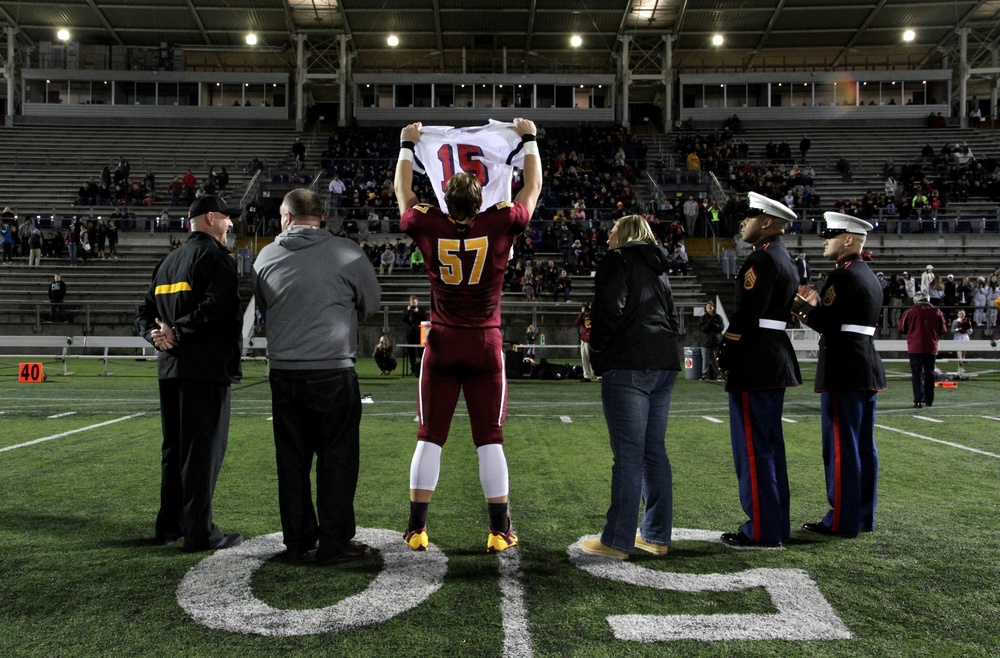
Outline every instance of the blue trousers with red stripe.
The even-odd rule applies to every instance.
[[[828,500],[832,508],[823,519],[823,524],[836,534],[852,537],[863,531],[873,531],[877,494],[878,455],[873,436],[877,395],[876,391],[821,392],[822,445]]]
[[[741,504],[749,519],[740,529],[746,536],[755,541],[772,542],[784,541],[790,536],[789,491],[781,417],[785,388],[755,391],[736,391],[729,394],[731,436],[735,467],[738,479]]]

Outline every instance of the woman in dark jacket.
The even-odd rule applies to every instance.
[[[705,305],[705,312],[699,319],[700,345],[702,353],[702,367],[701,380],[717,380],[721,377],[717,364],[718,349],[721,344],[721,338],[723,330],[723,320],[716,312],[714,302],[708,301]]]
[[[643,216],[629,215],[616,221],[608,240],[610,248],[597,270],[590,342],[593,368],[602,378],[602,401],[613,454],[611,503],[601,537],[583,541],[582,551],[624,561],[636,548],[664,557],[672,540],[672,474],[664,443],[671,394],[680,366],[675,340],[678,322],[668,278],[668,254],[658,244]],[[641,501],[645,509],[637,534],[637,518]]]

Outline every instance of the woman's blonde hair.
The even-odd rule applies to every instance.
[[[657,241],[648,223],[643,216],[637,215],[628,215],[616,220],[615,225],[618,230],[618,245],[620,246],[632,241],[640,241],[655,245]]]

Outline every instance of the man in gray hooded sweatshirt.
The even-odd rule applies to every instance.
[[[368,556],[370,547],[351,541],[355,534],[354,497],[358,478],[361,399],[355,368],[359,319],[365,319],[379,308],[381,289],[371,265],[357,243],[319,228],[324,210],[319,196],[308,189],[296,189],[286,195],[280,208],[282,230],[273,243],[262,249],[254,265],[254,291],[258,310],[263,314],[267,332],[279,495],[279,507],[286,550],[282,557],[290,561],[301,561],[319,542],[315,561],[326,566]],[[312,504],[310,473],[314,453],[317,457],[317,515]]]

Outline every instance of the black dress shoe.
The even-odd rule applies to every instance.
[[[834,532],[832,529],[821,522],[815,523],[807,523],[803,524],[802,529],[808,532],[826,536],[834,536],[848,538],[853,538],[857,535],[850,535],[838,532]]]
[[[737,550],[779,550],[785,548],[780,541],[776,542],[755,541],[746,536],[742,531],[732,533],[722,533],[721,540],[724,545]]]
[[[243,536],[237,532],[230,534],[225,534],[219,542],[214,545],[201,545],[197,544],[189,546],[185,543],[184,551],[189,552],[198,552],[210,550],[221,550],[235,547],[240,545],[243,541]]]
[[[337,552],[329,553],[318,551],[316,555],[316,561],[318,565],[325,566],[334,565],[361,559],[370,555],[371,551],[368,545],[360,543],[349,542],[343,549]]]
[[[276,556],[279,561],[292,563],[304,561],[307,557],[308,553],[318,548],[318,541],[317,541],[307,548],[298,547],[298,546],[287,547],[286,550],[280,553]]]

